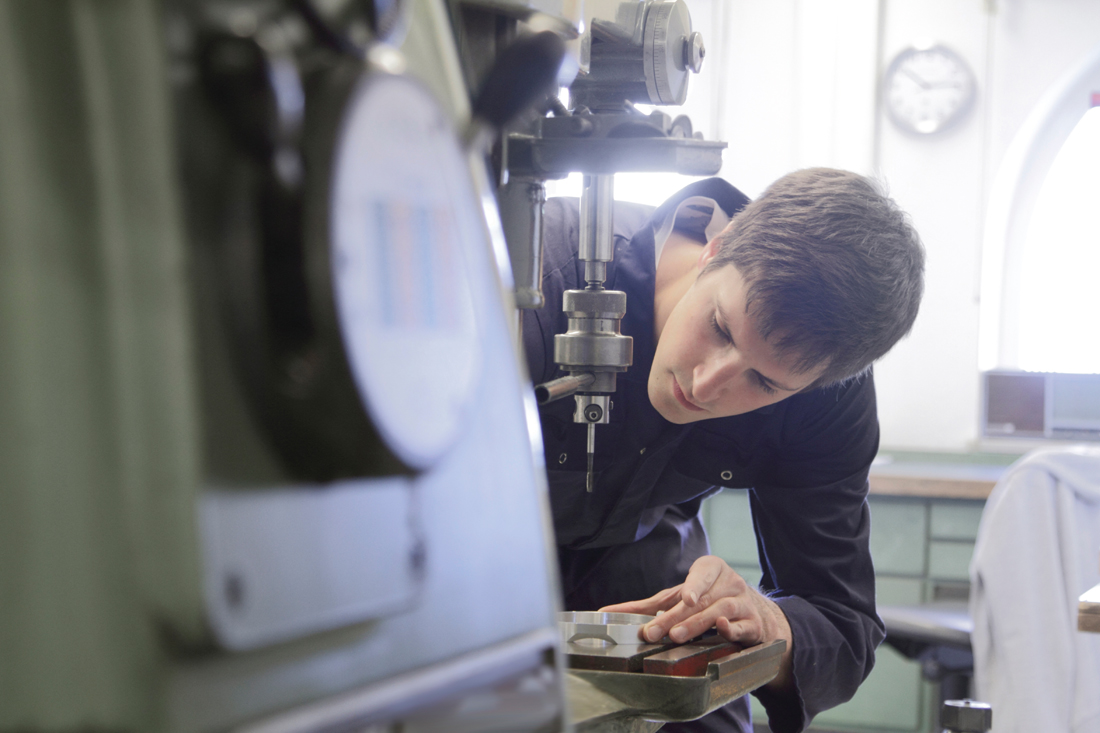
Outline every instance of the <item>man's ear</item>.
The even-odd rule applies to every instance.
[[[715,238],[706,244],[700,253],[697,265],[698,268],[701,272],[705,267],[717,253],[719,248],[718,238]]]

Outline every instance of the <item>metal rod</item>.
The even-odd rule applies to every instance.
[[[606,278],[606,265],[613,257],[613,220],[614,174],[605,175],[584,175],[582,181],[582,193],[580,207],[580,231],[578,255],[581,260],[585,262],[585,279],[590,287],[601,287]]]
[[[538,404],[543,405],[571,395],[594,382],[596,378],[594,373],[573,374],[543,383],[535,386],[535,395]]]
[[[588,431],[587,436],[587,470],[586,489],[588,493],[592,493],[594,486],[594,464],[595,442],[595,435],[596,423],[589,423],[587,427]]]

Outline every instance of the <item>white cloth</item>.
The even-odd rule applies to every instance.
[[[976,698],[993,706],[993,733],[1100,733],[1100,635],[1076,631],[1078,597],[1100,580],[1100,447],[1041,450],[1024,457],[1006,472],[991,494],[983,513],[970,570]]]

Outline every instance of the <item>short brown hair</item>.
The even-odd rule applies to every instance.
[[[747,283],[746,310],[763,338],[773,345],[781,358],[794,358],[793,369],[800,374],[825,366],[814,387],[830,385],[861,374],[912,329],[923,291],[924,250],[919,237],[906,215],[877,183],[852,172],[816,167],[791,173],[774,182],[758,199],[745,206],[718,237],[718,250],[702,272],[733,264]]]

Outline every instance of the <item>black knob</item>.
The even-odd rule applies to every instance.
[[[565,45],[563,39],[551,30],[523,37],[515,41],[500,54],[484,80],[473,106],[473,115],[499,129],[528,107],[540,101],[554,90],[556,81],[565,53]]]

